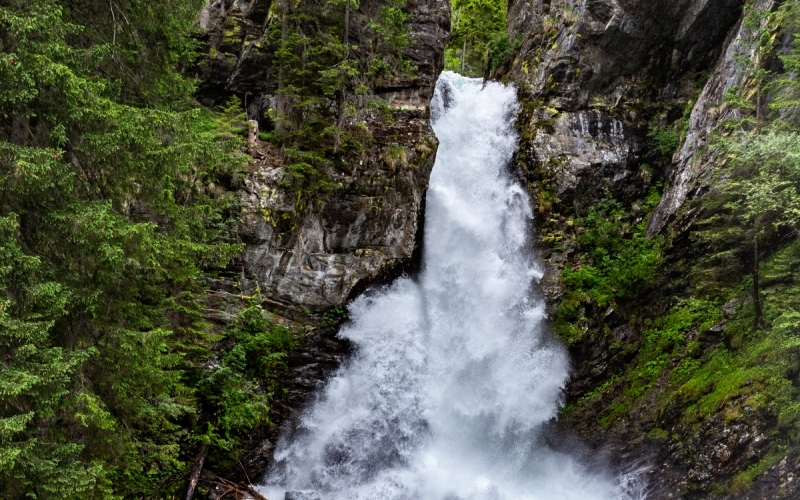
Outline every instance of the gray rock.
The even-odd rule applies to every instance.
[[[253,478],[263,474],[271,461],[272,443],[277,439],[280,426],[305,405],[309,397],[338,366],[351,349],[347,342],[337,338],[335,327],[313,329],[323,311],[344,304],[353,293],[409,269],[419,249],[424,197],[438,144],[428,121],[435,82],[443,67],[444,45],[449,33],[450,3],[446,0],[411,0],[403,7],[408,16],[405,26],[410,42],[404,54],[417,68],[412,77],[395,77],[377,81],[372,91],[391,111],[391,120],[368,115],[366,123],[372,137],[360,155],[352,155],[328,174],[337,187],[298,204],[297,195],[282,185],[285,163],[280,150],[253,138],[250,145],[254,157],[245,179],[236,185],[242,206],[238,234],[245,248],[236,265],[237,275],[205,280],[213,292],[206,305],[207,317],[220,325],[232,321],[246,298],[255,298],[281,317],[279,321],[302,333],[298,347],[289,354],[285,369],[276,374],[282,389],[272,402],[271,422],[277,425],[255,428],[241,460]],[[233,93],[243,98],[249,119],[262,118],[277,90],[277,73],[268,34],[274,17],[268,16],[272,0],[211,0],[198,20],[204,32],[205,56],[198,64],[199,99],[206,104],[219,104]],[[383,0],[363,0],[360,9],[377,9]],[[351,30],[351,42],[358,43],[356,30]],[[402,149],[400,157],[388,153]]]
[[[579,109],[591,107],[593,100],[608,99],[611,104],[645,93],[649,84],[656,83],[661,87],[673,86],[683,75],[708,68],[717,59],[723,42],[732,26],[738,21],[742,0],[591,0],[584,2],[567,2],[563,0],[510,0],[509,5],[509,31],[521,40],[520,52],[509,73],[515,81],[524,81],[536,95],[551,95],[550,104],[558,104],[557,108]]]
[[[305,490],[301,491],[289,491],[285,493],[284,500],[322,500],[321,496],[315,491],[309,490]]]
[[[372,91],[392,109],[392,119],[368,118],[366,125],[374,138],[360,155],[353,155],[329,174],[337,188],[299,203],[296,194],[281,185],[284,173],[280,152],[268,152],[253,162],[240,194],[243,207],[239,233],[246,246],[241,258],[240,279],[225,286],[256,291],[276,311],[305,321],[311,315],[344,303],[355,288],[398,273],[408,266],[418,242],[425,193],[437,143],[429,122],[430,108],[435,82],[443,67],[443,52],[449,29],[449,3],[445,0],[418,0],[408,4],[406,27],[410,42],[404,54],[417,68],[412,77],[400,76],[377,81]],[[208,4],[198,22],[206,31],[207,57],[198,65],[203,82],[199,96],[207,102],[216,102],[232,92],[245,97],[249,118],[259,118],[269,106],[277,85],[268,34],[270,1],[216,0]],[[361,9],[374,10],[380,6],[380,0],[362,1]],[[388,148],[403,148],[401,160],[392,159]]]
[[[521,145],[514,171],[527,182],[539,203],[537,226],[542,233],[546,271],[543,283],[551,304],[560,296],[559,270],[575,264],[574,241],[579,231],[569,219],[583,214],[609,190],[614,197],[628,203],[640,199],[658,176],[665,182],[665,195],[647,223],[650,235],[672,228],[680,233],[692,224],[682,209],[713,186],[716,159],[706,151],[707,140],[732,111],[723,104],[726,92],[751,77],[746,67],[735,59],[752,54],[757,40],[740,23],[742,0],[509,0],[509,28],[521,44],[513,62],[498,72],[518,84],[524,104],[520,129]],[[651,465],[648,498],[705,498],[721,484],[732,484],[737,475],[764,459],[776,436],[769,434],[775,425],[766,414],[759,419],[743,393],[728,403],[743,413],[735,418],[721,410],[693,428],[681,428],[679,421],[688,404],[677,397],[665,403],[648,396],[634,403],[607,428],[597,424],[591,410],[566,415],[561,422],[620,461],[632,456]],[[566,389],[568,401],[574,401],[626,369],[624,365],[634,358],[642,328],[628,325],[623,311],[609,313],[600,323],[575,325],[583,329],[609,330],[593,336],[591,343],[573,348],[572,378]],[[800,498],[795,474],[800,463],[800,453],[794,448],[768,457],[767,470],[737,492],[720,493],[720,499]],[[648,131],[651,118],[663,124],[677,121],[674,111],[696,97],[685,137],[670,159],[648,151]],[[684,331],[687,344],[698,339],[701,347],[727,342],[726,323],[739,305],[732,301],[723,308],[724,318],[706,331]],[[605,395],[590,407],[598,413],[608,407],[614,395]],[[754,0],[753,7],[767,10],[779,2],[771,0]],[[633,223],[643,221],[643,209],[632,207]],[[658,161],[650,173],[641,164]]]
[[[713,68],[725,48],[726,38],[739,20],[743,0],[588,0],[580,3],[563,0],[511,0],[509,4],[509,32],[521,43],[512,63],[499,70],[499,75],[516,83],[527,106],[519,127],[522,132],[517,168],[540,201],[541,216],[538,227],[555,235],[556,244],[544,243],[545,291],[550,298],[559,296],[558,269],[565,264],[573,247],[574,229],[568,221],[573,217],[584,215],[589,207],[605,197],[606,190],[619,200],[630,202],[643,198],[655,179],[661,178],[660,165],[644,166],[655,156],[648,148],[648,122],[666,109],[679,109],[694,96],[697,75]],[[679,169],[670,169],[668,179],[680,179]]]
[[[700,194],[702,186],[710,181],[714,166],[717,162],[704,148],[710,136],[722,119],[731,118],[732,111],[726,108],[723,103],[724,97],[730,88],[743,84],[753,73],[747,66],[736,62],[737,57],[754,55],[758,42],[756,35],[740,24],[730,39],[711,76],[692,110],[687,134],[679,150],[675,153],[668,176],[667,188],[661,202],[648,222],[648,234],[659,233],[685,203]],[[769,9],[774,4],[774,0],[757,0],[754,7],[758,9]]]

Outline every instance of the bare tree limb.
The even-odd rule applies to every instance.
[[[194,494],[199,481],[199,479],[208,451],[208,443],[203,443],[195,461],[195,465],[191,472],[185,500],[193,500]]]

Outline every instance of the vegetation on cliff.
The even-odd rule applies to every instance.
[[[280,2],[276,13],[282,22],[272,24],[270,36],[278,68],[278,86],[275,105],[270,111],[274,129],[265,136],[281,146],[289,161],[285,169],[285,183],[297,192],[299,203],[306,204],[315,194],[335,188],[329,173],[352,165],[345,159],[360,155],[373,140],[370,127],[373,122],[391,119],[391,113],[387,103],[374,95],[375,86],[393,79],[412,76],[414,69],[402,55],[409,42],[403,26],[408,17],[402,8],[405,4],[396,0],[366,4],[354,0],[326,1],[316,2]]]
[[[755,41],[753,56],[737,60],[752,76],[741,86],[732,88],[725,101],[726,118],[704,152],[716,165],[715,174],[707,180],[704,194],[684,208],[664,237],[649,240],[634,228],[644,200],[626,205],[606,200],[595,205],[586,217],[575,219],[577,252],[560,276],[565,292],[555,312],[555,328],[579,357],[599,356],[604,362],[586,372],[591,384],[576,393],[562,414],[574,425],[588,429],[581,416],[596,415],[609,436],[646,433],[651,440],[662,443],[670,458],[689,471],[681,492],[689,498],[746,494],[757,477],[800,446],[800,392],[798,382],[800,282],[797,278],[800,183],[800,124],[797,113],[800,10],[796,2],[785,2],[771,11],[747,7],[743,22]],[[672,126],[651,126],[651,148],[669,156],[681,142],[688,112]],[[639,279],[627,288],[632,273]]]

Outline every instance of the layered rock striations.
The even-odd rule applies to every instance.
[[[361,289],[368,283],[402,269],[410,262],[417,240],[428,177],[433,164],[437,143],[429,122],[429,105],[437,78],[443,67],[443,50],[449,31],[449,4],[444,0],[421,0],[406,4],[407,19],[404,26],[410,42],[403,55],[415,67],[410,75],[376,79],[370,92],[390,109],[390,119],[372,114],[363,125],[371,137],[360,154],[348,156],[346,164],[328,173],[331,189],[313,194],[312,199],[299,200],[298,193],[284,186],[285,160],[278,151],[261,144],[241,192],[243,211],[240,235],[246,247],[241,259],[241,275],[235,284],[248,295],[257,291],[277,312],[301,319],[344,304],[354,287]],[[200,19],[208,54],[199,65],[201,81],[200,98],[208,102],[221,102],[227,96],[238,95],[245,104],[249,118],[267,124],[278,88],[278,76],[270,34],[281,19],[270,11],[270,0],[237,1],[219,0],[208,4]],[[361,10],[378,9],[381,1],[361,2]],[[351,29],[349,44],[358,47],[360,33]]]

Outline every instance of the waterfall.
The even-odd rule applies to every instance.
[[[517,142],[513,125],[517,110],[515,89],[447,73],[441,75],[432,105],[433,126],[440,144],[427,195],[423,269],[418,279],[403,278],[386,288],[363,295],[350,305],[350,321],[339,333],[356,345],[356,354],[343,365],[299,421],[294,431],[283,436],[262,490],[270,500],[295,499],[350,500],[605,500],[644,497],[627,493],[636,478],[616,479],[591,471],[577,459],[546,445],[541,425],[556,416],[568,371],[567,352],[546,333],[543,301],[535,288],[543,273],[531,253],[532,212],[526,192],[505,173]]]

